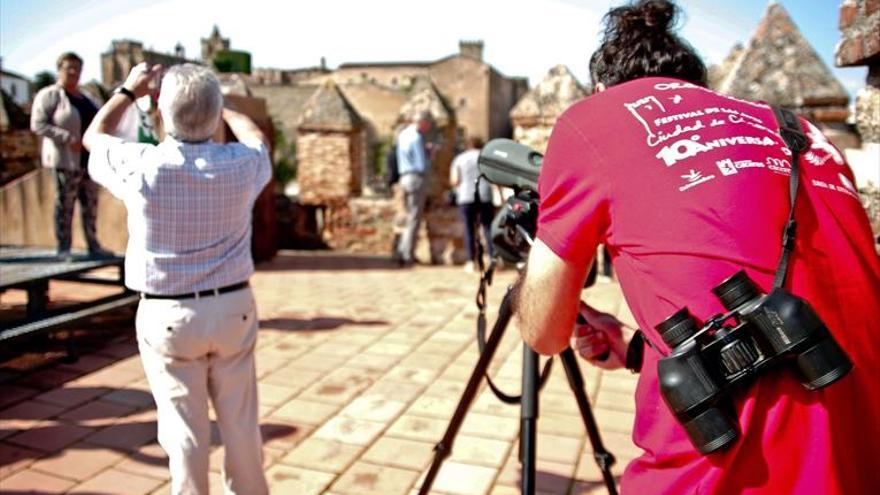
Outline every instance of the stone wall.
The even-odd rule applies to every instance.
[[[393,198],[352,198],[345,203],[327,206],[324,211],[324,242],[332,249],[356,253],[390,254],[393,244],[395,235],[394,222],[397,209],[397,204]]]
[[[512,135],[512,123],[509,115],[512,109],[523,95],[528,92],[528,81],[524,78],[507,78],[492,69],[489,80],[489,94],[490,98],[489,109],[489,137],[507,137]]]
[[[440,264],[461,263],[467,261],[464,249],[464,227],[457,207],[448,205],[444,202],[432,203],[426,213],[425,231],[420,237],[420,250],[416,250],[417,258],[424,260],[429,260],[433,263]]]
[[[292,69],[260,68],[254,68],[248,79],[250,84],[254,86],[269,86],[292,85],[329,75],[330,71],[324,67],[310,67],[312,68]]]
[[[262,98],[266,101],[266,107],[272,120],[284,135],[286,142],[291,143],[295,142],[297,125],[301,117],[306,103],[319,87],[306,84],[306,86],[251,86],[251,91],[254,96]],[[292,161],[294,157],[289,157]]]
[[[457,208],[447,204],[445,197],[449,188],[449,174],[450,166],[455,154],[456,132],[456,122],[452,119],[446,126],[438,128],[435,140],[441,144],[432,161],[430,173],[428,177],[427,196],[425,215],[425,237],[421,236],[420,244],[421,248],[428,247],[427,253],[417,251],[416,256],[423,260],[439,264],[459,261],[464,257],[461,253],[463,232],[458,219]]]
[[[862,143],[880,143],[880,64],[870,69],[873,74],[873,81],[870,73],[866,86],[859,91],[856,97],[855,114],[856,126],[862,139]]]
[[[444,97],[448,105],[455,114],[457,124],[463,128],[465,136],[477,136],[485,140],[490,137],[490,97],[489,77],[490,67],[478,60],[468,57],[449,57],[431,66],[430,76],[440,94]]]
[[[397,90],[373,83],[358,83],[356,84],[348,84],[341,86],[341,90],[350,103],[356,108],[358,113],[366,122],[367,126],[371,128],[375,138],[381,140],[392,140],[395,136],[394,132],[398,116],[397,114],[402,105],[407,101],[408,96],[405,91]]]
[[[543,154],[545,153],[550,134],[552,130],[552,124],[548,124],[544,125],[539,123],[532,125],[515,125],[513,133],[513,139],[518,142],[538,151]]]
[[[378,63],[376,64],[344,64],[340,66],[333,72],[332,77],[334,81],[341,85],[369,82],[383,85],[392,88],[400,88],[405,89],[410,87],[417,76],[424,76],[428,74],[428,63],[415,63],[411,64],[401,63],[392,63],[386,64]]]
[[[352,135],[347,133],[308,131],[304,132],[301,130],[297,138],[298,178],[300,189],[300,203],[308,205],[327,205],[344,203],[360,190],[359,180],[361,164],[352,162],[352,156],[354,152]]]
[[[40,166],[39,138],[28,130],[18,129],[0,132],[0,167],[0,185],[12,179],[31,171]]]
[[[56,247],[54,228],[54,209],[56,194],[54,170],[45,168],[40,168],[3,186],[0,191],[0,243],[5,244]],[[99,194],[97,221],[97,231],[99,242],[105,247],[117,252],[123,252],[128,240],[126,218],[126,210],[122,202],[116,199],[102,188]],[[76,203],[73,219],[73,249],[85,249],[86,245],[81,222],[79,202]]]
[[[841,38],[836,51],[836,65],[843,67],[858,66],[868,66],[868,74],[865,87],[857,93],[855,105],[855,116],[856,126],[862,141],[862,148],[845,150],[847,159],[854,171],[861,195],[878,242],[877,248],[880,253],[880,35],[880,0],[845,0],[840,7],[839,27],[841,32]]]
[[[880,38],[877,34],[880,29],[880,0],[845,0],[840,7],[839,27],[842,33],[842,38],[836,50],[836,65],[843,67],[861,65],[876,65],[880,63],[877,59],[880,54]]]

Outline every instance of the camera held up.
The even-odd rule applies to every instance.
[[[739,435],[728,394],[738,385],[749,382],[767,368],[783,362],[790,363],[804,387],[814,390],[830,385],[844,376],[852,369],[853,364],[807,301],[781,288],[774,289],[770,294],[763,294],[743,270],[712,289],[728,313],[714,316],[701,328],[685,306],[655,327],[672,352],[658,362],[658,376],[663,397],[685,429],[697,450],[704,454],[730,447]]]

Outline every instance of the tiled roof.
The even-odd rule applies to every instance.
[[[410,121],[422,111],[429,111],[433,117],[438,126],[443,127],[447,125],[453,116],[453,112],[445,100],[434,85],[429,79],[420,77],[416,79],[409,99],[405,102],[398,113],[400,122],[406,122]]]
[[[306,103],[297,128],[305,128],[326,130],[349,131],[362,126],[362,119],[338,87],[332,80],[328,80],[325,84],[314,93]]]

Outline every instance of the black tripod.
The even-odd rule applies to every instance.
[[[420,495],[427,495],[444,460],[450,455],[455,437],[473,400],[511,317],[513,313],[511,298],[513,293],[508,288],[499,310],[499,314],[488,340],[469,379],[458,406],[442,439],[435,447],[434,458],[419,492]],[[538,354],[524,343],[523,350],[520,449],[520,460],[522,467],[522,494],[534,495],[536,487],[536,440],[540,381]],[[596,462],[602,473],[604,481],[610,495],[617,495],[615,483],[610,470],[616,459],[604,446],[584,389],[584,381],[573,351],[569,348],[559,355],[566,373],[570,387],[573,392],[591,444]]]

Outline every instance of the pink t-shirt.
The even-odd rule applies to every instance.
[[[666,349],[653,327],[685,305],[702,320],[724,311],[710,289],[742,268],[765,291],[771,287],[781,248],[781,232],[787,218],[790,160],[770,107],[729,97],[671,78],[645,78],[622,84],[576,103],[561,116],[552,133],[539,180],[541,204],[537,237],[564,259],[588,263],[599,243],[607,244],[622,290],[639,326],[651,340]],[[789,368],[774,369],[734,396],[742,436],[728,451],[705,456],[698,454],[660,395],[656,370],[659,354],[648,347],[636,394],[636,416],[633,438],[645,453],[627,467],[621,484],[625,494],[668,493],[854,494],[880,487],[880,379],[878,353],[880,342],[880,265],[865,211],[860,204],[851,171],[841,155],[814,126],[808,125],[811,147],[801,157],[801,187],[797,202],[798,237],[790,268],[788,289],[809,301],[856,365],[847,377],[820,391],[806,391]]]

